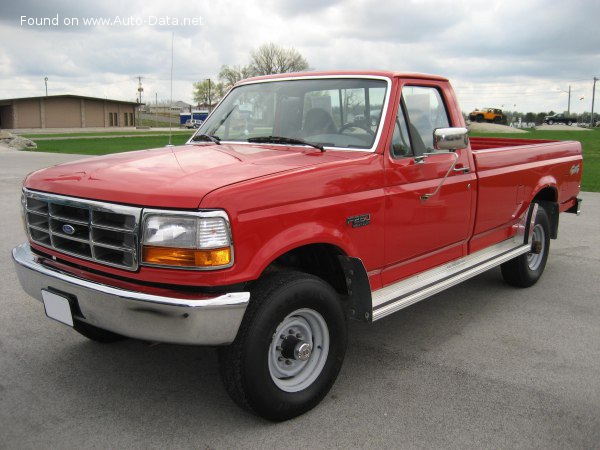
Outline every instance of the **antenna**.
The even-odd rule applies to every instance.
[[[172,147],[172,121],[171,114],[173,103],[172,98],[173,100],[173,54],[174,30],[172,33],[171,60],[170,83],[170,99],[169,116],[168,114],[169,120],[169,142],[167,147]]]

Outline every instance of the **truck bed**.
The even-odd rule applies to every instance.
[[[554,142],[559,142],[552,140],[530,139],[508,138],[482,137],[469,137],[472,150],[481,150],[505,147],[510,147],[535,144],[542,144]]]
[[[508,231],[505,227],[515,221],[528,207],[528,202],[536,193],[548,188],[547,199],[558,203],[561,211],[571,208],[579,191],[580,172],[582,163],[581,144],[575,141],[564,141],[494,138],[470,138],[470,140],[478,181],[478,191],[477,208],[474,233],[475,238],[472,242],[472,250],[480,249],[505,237],[502,231]]]

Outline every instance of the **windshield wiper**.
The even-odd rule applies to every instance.
[[[200,134],[193,136],[191,140],[194,141],[209,141],[218,145],[221,145],[220,139],[218,136],[205,134]]]
[[[283,144],[300,145],[304,145],[312,147],[318,149],[322,152],[325,152],[323,145],[316,143],[309,142],[301,139],[296,138],[292,138],[280,136],[262,136],[258,137],[252,137],[247,139],[248,142],[253,143],[266,143]]]

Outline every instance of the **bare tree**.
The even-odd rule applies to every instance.
[[[240,65],[231,66],[223,65],[219,73],[219,80],[223,85],[225,89],[229,89],[231,87],[236,83],[246,78],[248,78],[254,75],[252,69],[249,65],[245,66],[238,66]]]
[[[210,98],[212,104],[216,104],[233,85],[242,80],[253,76],[295,72],[309,69],[308,61],[297,51],[293,47],[288,49],[280,47],[273,43],[268,43],[262,45],[255,50],[251,52],[250,63],[244,66],[236,65],[232,66],[224,65],[222,66],[218,76],[220,82],[218,84],[211,80],[210,86],[211,93]],[[199,104],[209,105],[209,84],[208,79],[204,81],[193,83],[194,89],[194,100]]]
[[[271,74],[295,72],[309,69],[308,61],[294,48],[287,49],[280,47],[273,43],[262,44],[258,49],[251,52],[251,57],[250,66],[254,75],[267,75]]]

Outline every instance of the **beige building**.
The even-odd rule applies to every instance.
[[[0,129],[47,128],[75,128],[98,127],[122,127],[135,126],[135,114],[138,103],[73,95],[52,95],[46,96],[8,99],[0,100]]]

